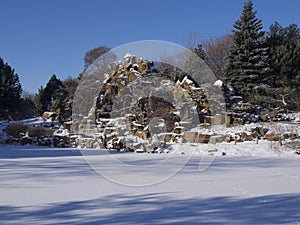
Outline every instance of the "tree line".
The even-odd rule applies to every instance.
[[[206,62],[217,78],[234,88],[236,95],[242,96],[245,101],[261,105],[268,108],[275,108],[282,107],[293,110],[300,110],[299,104],[300,100],[300,30],[296,24],[292,24],[285,27],[281,26],[277,21],[270,26],[268,31],[263,30],[262,20],[257,17],[254,8],[252,0],[245,2],[240,17],[233,24],[233,29],[231,33],[223,36],[205,39],[191,49]],[[44,88],[42,85],[36,94],[32,95],[23,91],[17,74],[14,69],[0,58],[0,119],[20,119],[36,115],[40,115],[45,111],[53,111],[58,112],[62,121],[69,119],[72,114],[72,101],[77,85],[82,75],[81,73],[76,79],[70,77],[64,80],[60,80],[54,73]],[[110,49],[106,46],[100,46],[86,52],[84,59],[84,69],[94,62],[93,61]]]
[[[237,95],[242,96],[246,102],[250,102],[261,105],[268,108],[275,109],[279,107],[292,110],[300,110],[300,96],[300,30],[296,24],[292,24],[285,27],[281,26],[278,22],[274,22],[270,27],[268,31],[263,31],[262,20],[256,17],[256,12],[253,7],[253,2],[250,0],[245,3],[240,18],[234,22],[232,33],[219,38],[214,38],[206,40],[194,48],[194,52],[205,61],[217,77],[228,84],[233,87]]]

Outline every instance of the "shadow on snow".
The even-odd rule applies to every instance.
[[[23,221],[28,224],[32,223],[47,224],[51,223],[60,224],[64,223],[81,224],[212,224],[216,223],[237,224],[254,224],[258,223],[279,224],[295,223],[300,222],[300,194],[275,195],[247,198],[241,199],[234,197],[193,198],[189,199],[174,199],[165,194],[153,193],[154,194],[136,195],[132,196],[128,195],[113,195],[85,201],[76,201],[32,207],[31,208],[21,207],[0,206],[0,221],[2,225],[6,222]]]

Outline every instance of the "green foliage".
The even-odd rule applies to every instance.
[[[300,84],[300,32],[298,27],[294,23],[286,27],[282,27],[279,23],[275,22],[270,27],[270,29],[266,36],[265,41],[270,50],[270,64],[272,71],[272,75],[269,80],[273,91],[272,95],[275,102],[275,107],[282,107],[293,110],[300,110],[299,102]],[[283,96],[285,97],[283,102]]]
[[[71,117],[72,113],[72,105],[74,96],[78,83],[78,79],[74,79],[69,77],[61,82],[56,76],[57,75],[52,75],[52,76],[44,89],[42,86],[38,91],[34,98],[34,103],[39,115],[42,115],[44,111],[49,111],[56,112],[60,114],[60,120],[65,121]]]
[[[70,77],[69,77],[63,81],[62,82],[66,92],[65,97],[62,102],[62,107],[60,111],[61,115],[61,116],[64,121],[68,119],[72,116],[72,110],[73,100],[78,84],[79,79],[74,79]]]
[[[232,37],[233,42],[230,48],[225,67],[224,72],[226,82],[231,84],[235,87],[239,94],[243,95],[246,100],[254,100],[251,95],[253,87],[260,83],[266,82],[271,71],[269,63],[269,55],[268,48],[263,43],[264,33],[262,30],[262,21],[256,18],[256,11],[253,10],[253,4],[251,0],[244,4],[243,10],[239,20],[235,21]]]
[[[59,105],[60,104],[62,99],[64,96],[64,88],[62,82],[53,74],[50,79],[45,88],[41,94],[40,99],[40,101],[42,105],[42,111],[55,111],[56,107],[57,109]]]
[[[292,24],[284,28],[276,22],[272,24],[268,33],[266,35],[262,30],[262,21],[256,18],[256,13],[253,9],[253,4],[251,0],[246,2],[241,17],[233,24],[234,28],[232,36],[233,44],[232,43],[224,70],[226,82],[232,84],[240,95],[246,100],[250,100],[256,103],[269,108],[280,108],[296,110],[300,109],[299,103],[300,83],[300,33],[298,25]]]
[[[41,101],[42,96],[44,91],[44,88],[41,86],[38,90],[37,94],[34,97],[34,102],[37,114],[41,115],[43,112],[43,105]]]
[[[34,117],[37,113],[34,101],[34,94],[31,94],[25,91],[23,91],[21,101],[21,107],[19,107],[19,113],[18,117],[15,118],[17,119],[25,119]]]
[[[11,116],[13,117],[17,115],[18,110],[20,106],[21,96],[22,90],[18,75],[15,72],[8,64],[4,62],[2,58],[0,58],[0,118],[6,119],[10,117]]]
[[[300,33],[299,29],[296,24],[292,24],[286,27],[283,27],[276,22],[270,26],[270,30],[267,35],[266,42],[270,49],[271,65],[274,74],[273,79],[275,87],[283,87],[288,86],[292,88],[296,88],[300,86],[299,80],[300,72]]]

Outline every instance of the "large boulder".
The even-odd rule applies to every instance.
[[[211,135],[209,134],[199,134],[198,139],[198,143],[205,143],[205,144],[209,143]]]
[[[198,132],[195,132],[187,131],[183,133],[183,139],[190,143],[194,143],[198,141]]]
[[[278,134],[273,133],[269,133],[265,135],[264,138],[269,141],[280,141],[281,140],[281,136]]]

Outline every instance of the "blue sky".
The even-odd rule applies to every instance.
[[[69,76],[76,77],[83,71],[83,60],[85,52],[100,45],[105,45],[111,48],[134,41],[147,40],[160,40],[172,42],[182,45],[187,45],[191,34],[203,39],[209,37],[220,36],[231,32],[233,22],[240,16],[245,0],[153,0],[149,1],[135,0],[118,1],[114,0],[0,0],[1,8],[0,19],[1,23],[0,40],[0,57],[15,69],[19,76],[23,89],[34,94],[40,86],[45,86],[52,74],[56,74],[61,80]],[[257,17],[263,20],[265,31],[275,20],[284,26],[294,23],[300,25],[300,0],[253,0],[255,10],[257,10]]]

